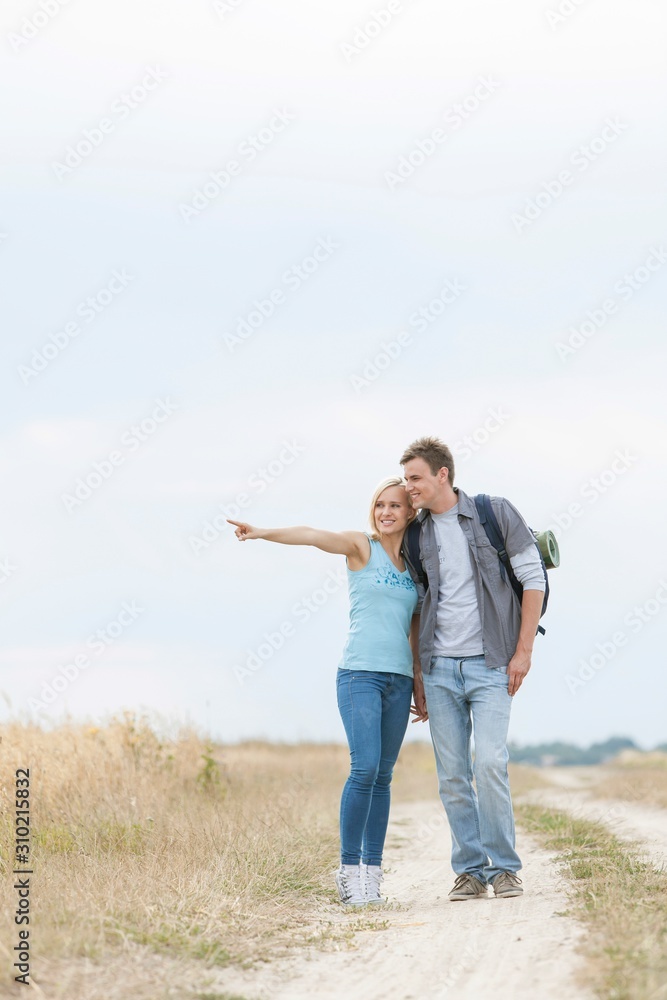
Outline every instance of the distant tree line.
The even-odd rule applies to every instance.
[[[514,762],[540,766],[593,765],[603,763],[612,759],[624,750],[642,751],[632,739],[624,737],[613,737],[603,742],[595,743],[586,748],[563,742],[546,743],[527,746],[520,746],[513,743],[509,743],[510,760]],[[667,753],[667,743],[661,743],[655,750]]]

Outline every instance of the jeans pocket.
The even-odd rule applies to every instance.
[[[507,668],[503,666],[498,667],[488,668],[491,682],[494,686],[502,687],[507,689],[509,682],[509,676],[507,672]]]

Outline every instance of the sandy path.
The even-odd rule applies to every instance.
[[[394,807],[386,852],[393,871],[385,878],[384,891],[395,904],[368,912],[372,918],[387,919],[388,928],[380,931],[362,931],[355,934],[353,950],[329,951],[301,950],[291,958],[253,971],[221,970],[209,988],[237,992],[253,1000],[294,1000],[315,996],[320,1000],[438,1000],[560,1000],[589,1000],[590,994],[576,984],[576,976],[584,963],[575,950],[584,932],[574,920],[557,915],[567,908],[567,888],[549,854],[519,832],[518,845],[523,861],[524,897],[497,900],[493,898],[451,904],[446,898],[453,879],[449,862],[449,835],[441,805],[436,801]]]
[[[574,768],[563,770],[553,768],[543,772],[545,778],[556,786],[553,790],[549,789],[536,790],[524,797],[528,800],[566,811],[575,816],[605,824],[619,839],[638,842],[640,848],[658,867],[667,867],[667,810],[626,800],[602,799],[595,798],[595,781],[598,776],[594,770]]]

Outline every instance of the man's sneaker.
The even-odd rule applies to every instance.
[[[362,880],[361,865],[342,865],[335,875],[335,880],[341,902],[346,906],[355,907],[363,906],[367,905],[367,901],[364,891]]]
[[[383,878],[383,872],[381,866],[367,865],[362,865],[362,882],[365,894],[366,901],[370,904],[375,904],[386,903],[387,899],[383,897],[381,893],[380,884]]]
[[[502,872],[493,878],[491,883],[493,887],[495,896],[500,898],[520,896],[523,892],[520,878],[515,874],[511,872]]]
[[[487,886],[474,876],[469,874],[461,874],[456,879],[453,887],[449,894],[449,899],[452,901],[467,900],[487,896]]]

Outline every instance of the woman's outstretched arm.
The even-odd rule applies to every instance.
[[[292,545],[311,545],[329,553],[344,555],[356,562],[360,561],[364,566],[369,556],[369,545],[368,538],[363,532],[353,531],[332,532],[305,526],[269,529],[257,528],[249,524],[228,519],[228,522],[236,527],[236,536],[242,541],[253,539],[260,539]]]

